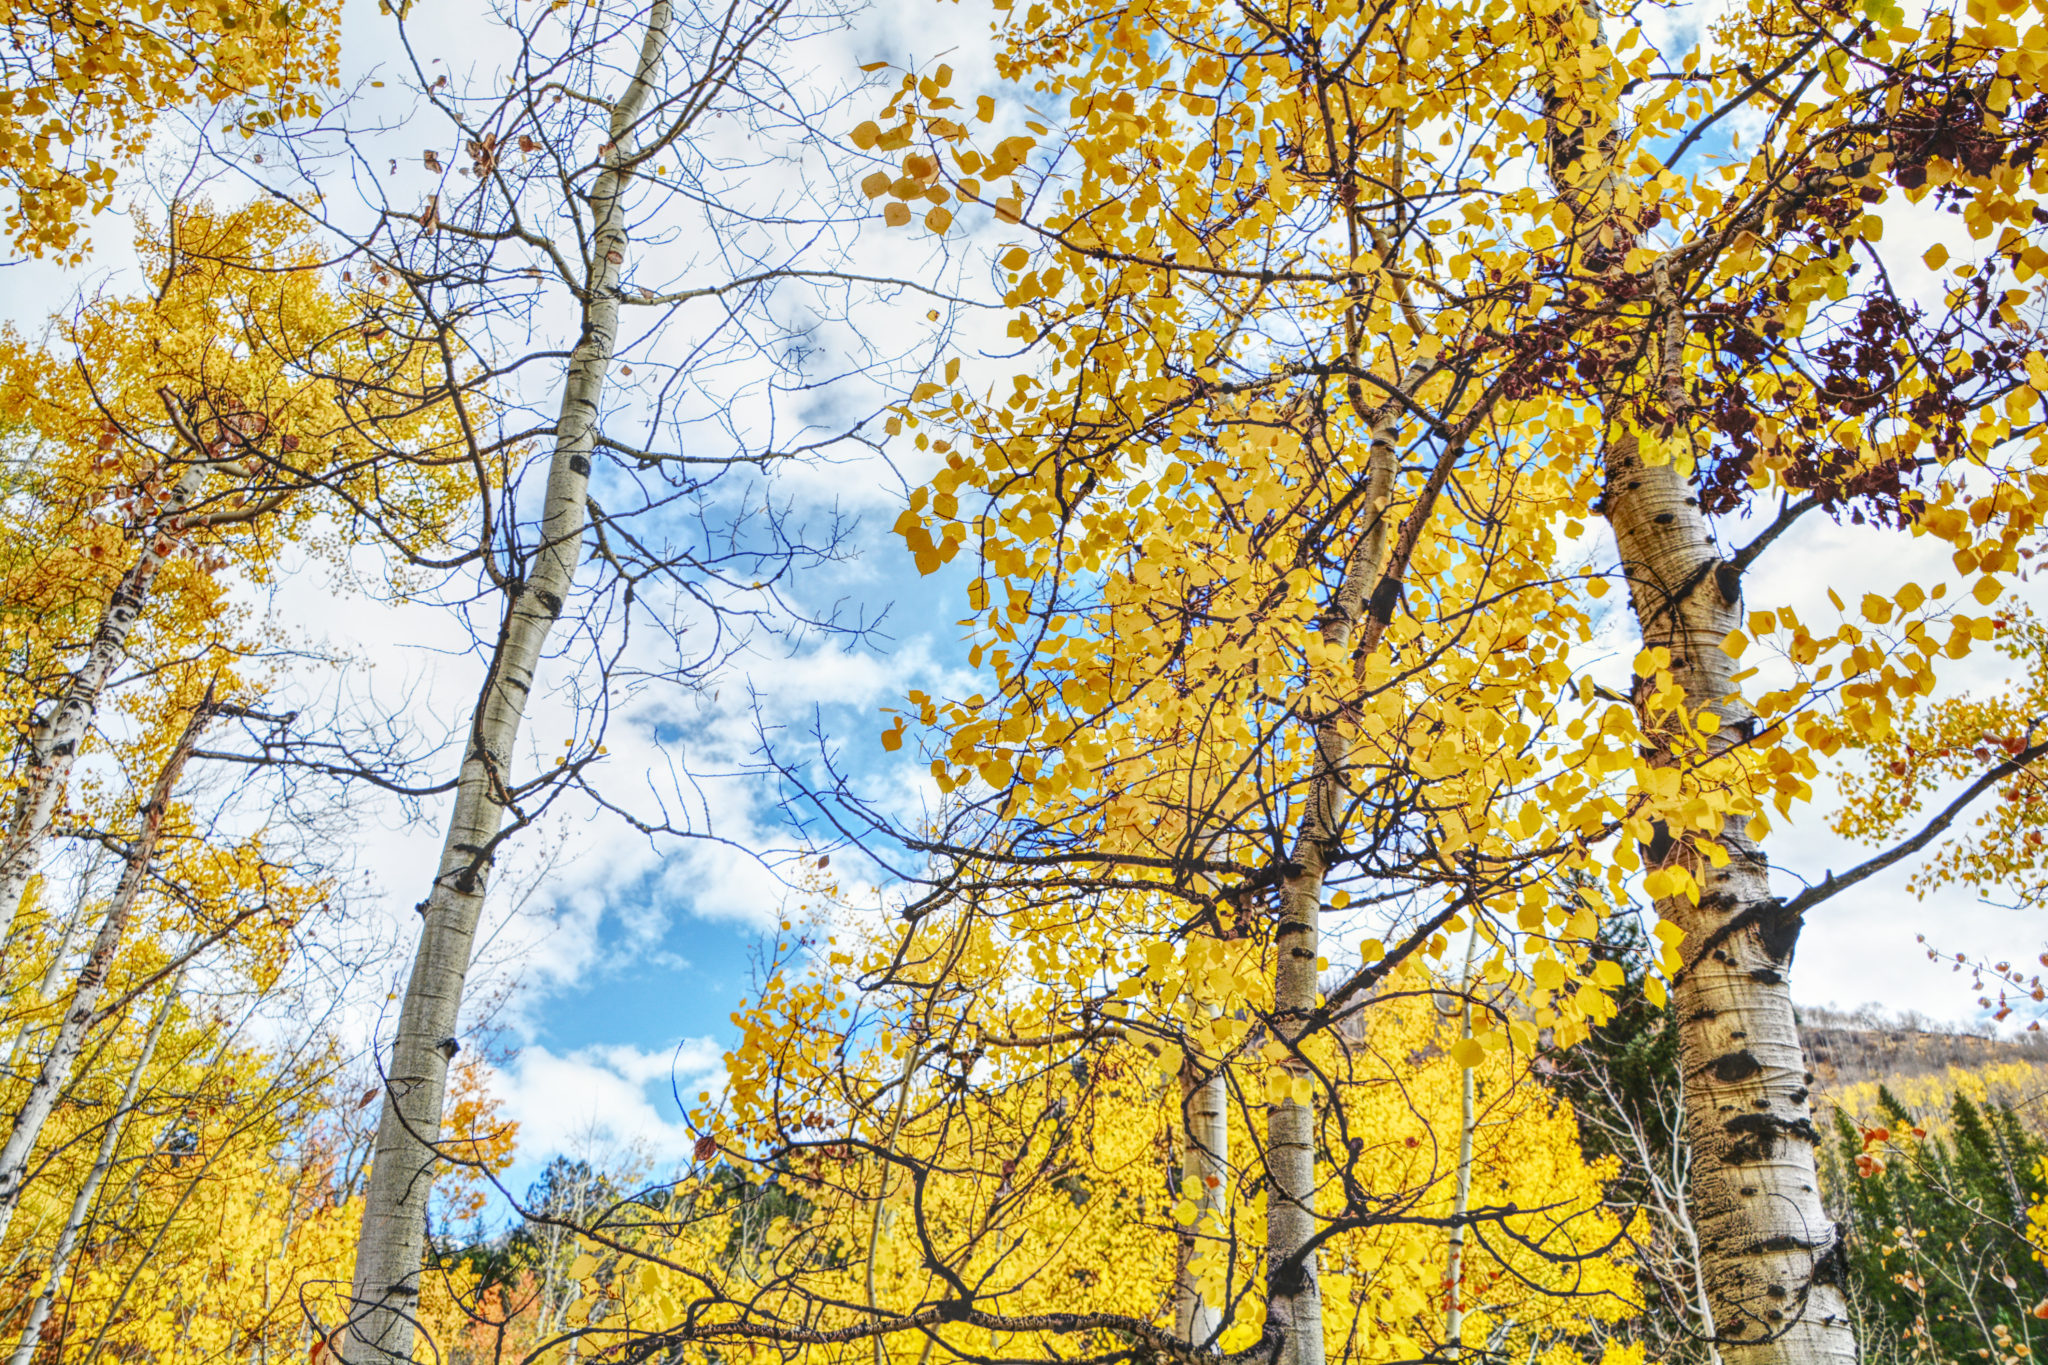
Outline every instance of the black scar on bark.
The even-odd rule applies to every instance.
[[[1739,567],[1730,561],[1722,560],[1713,568],[1716,588],[1725,604],[1731,607],[1739,605],[1741,600],[1740,589],[1742,573]]]
[[[1748,1114],[1729,1119],[1723,1130],[1736,1139],[1724,1153],[1724,1163],[1731,1166],[1761,1163],[1773,1158],[1784,1136],[1797,1137],[1811,1144],[1819,1141],[1811,1122],[1803,1118],[1789,1121],[1767,1114]]]
[[[562,599],[554,593],[540,589],[535,589],[535,596],[547,611],[550,617],[558,616],[562,608]]]
[[[1648,858],[1652,865],[1660,866],[1672,848],[1674,842],[1665,821],[1653,821],[1650,841],[1644,846]]]
[[[1811,1283],[1846,1286],[1849,1269],[1844,1241],[1838,1234],[1831,1238],[1829,1246],[1816,1261],[1810,1277]]]
[[[1296,1297],[1305,1289],[1307,1282],[1304,1263],[1284,1263],[1273,1272],[1269,1279],[1269,1290],[1275,1297],[1286,1298]]]
[[[1758,919],[1758,933],[1759,941],[1773,961],[1787,964],[1792,958],[1803,923],[1803,917],[1796,911],[1789,911],[1781,899],[1773,898]]]
[[[1797,911],[1789,911],[1782,898],[1772,897],[1754,903],[1727,921],[1710,935],[1695,953],[1695,961],[1709,956],[1737,933],[1747,928],[1755,928],[1758,943],[1772,961],[1782,966],[1790,963],[1804,920]],[[1729,897],[1702,898],[1702,909],[1733,903]]]
[[[1758,1073],[1763,1068],[1757,1058],[1745,1048],[1716,1058],[1708,1067],[1716,1080],[1725,1083],[1735,1083]]]
[[[591,469],[589,460],[580,454],[573,454],[569,460],[569,466],[574,473],[580,476],[588,476]]]

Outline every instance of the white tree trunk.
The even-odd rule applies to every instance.
[[[1449,1237],[1446,1281],[1447,1299],[1444,1340],[1445,1355],[1453,1361],[1463,1358],[1462,1340],[1466,1316],[1464,1262],[1468,1231],[1464,1220],[1469,1211],[1474,1158],[1475,1114],[1475,1079],[1472,1066],[1460,1065],[1461,1112],[1453,1210],[1453,1223]],[[1462,984],[1463,993],[1459,1040],[1469,1042],[1473,1036],[1473,1014],[1472,995],[1476,985],[1474,967],[1480,929],[1475,918],[1468,940]]]
[[[182,971],[172,982],[141,1045],[114,1113],[109,1116],[93,1166],[74,1198],[68,1217],[52,1252],[49,1272],[43,1289],[33,1303],[8,1365],[30,1365],[44,1324],[63,1285],[70,1258],[97,1192],[111,1169],[148,1065],[175,1007],[182,978]]]
[[[1315,1107],[1292,1096],[1268,1107],[1266,1167],[1267,1211],[1268,1325],[1283,1333],[1276,1365],[1323,1365],[1325,1350],[1318,1260],[1313,1254],[1290,1266],[1314,1236],[1317,1143]],[[1317,724],[1315,765],[1303,816],[1281,885],[1275,939],[1274,1028],[1279,1041],[1294,1047],[1318,1005],[1319,915],[1329,854],[1338,835],[1347,746],[1339,719],[1333,715]],[[1340,652],[1361,622],[1387,556],[1398,409],[1389,403],[1374,414],[1364,502],[1368,522],[1346,561],[1345,575],[1326,613],[1320,634]],[[1294,1081],[1307,1080],[1313,1074],[1297,1055],[1280,1064]],[[1378,641],[1370,635],[1361,644],[1368,654]]]
[[[669,0],[652,5],[635,72],[611,112],[609,148],[591,192],[592,231],[583,303],[583,332],[569,359],[546,491],[540,539],[528,578],[507,596],[501,628],[470,730],[437,875],[423,911],[423,924],[390,1058],[357,1253],[344,1358],[351,1365],[410,1360],[428,1211],[449,1063],[455,1054],[460,1007],[493,848],[502,825],[512,757],[538,660],[572,589],[585,528],[587,489],[602,391],[616,346],[620,283],[627,240],[628,140],[653,88],[672,18]]]
[[[96,1019],[111,965],[149,872],[171,795],[203,728],[213,713],[210,692],[187,726],[160,773],[142,810],[141,829],[127,852],[123,872],[77,978],[72,999],[20,1111],[14,1117],[0,1151],[0,1239],[4,1237],[27,1184],[30,1160],[42,1129],[69,1081],[85,1038]]]
[[[21,1019],[9,1043],[4,1065],[8,1075],[15,1072],[31,1033],[31,1015],[54,996],[62,977],[64,965],[76,935],[85,922],[91,878],[90,874],[80,881],[79,894],[60,927],[44,972],[38,981],[34,1001],[25,1003],[16,999],[14,1006]],[[99,867],[96,859],[92,868]]]
[[[1204,1240],[1226,1234],[1229,1224],[1229,1146],[1227,1074],[1221,1064],[1212,1064],[1206,1077],[1198,1076],[1196,1059],[1190,1059],[1183,1071],[1183,1114],[1184,1134],[1183,1179],[1195,1181],[1196,1219],[1185,1236],[1176,1288],[1175,1329],[1180,1338],[1198,1347],[1211,1343],[1221,1326],[1220,1306],[1206,1301],[1187,1264],[1188,1254]]]
[[[1690,1197],[1709,1309],[1727,1365],[1848,1365],[1858,1358],[1842,1287],[1844,1267],[1839,1236],[1820,1201],[1806,1067],[1786,981],[1800,925],[1770,893],[1767,863],[1741,820],[1731,819],[1718,836],[1730,859],[1717,869],[1684,838],[1658,837],[1646,852],[1649,867],[1684,865],[1701,884],[1698,905],[1681,895],[1657,902],[1658,913],[1684,929],[1684,967],[1671,1000],[1680,1039],[1685,1131],[1692,1157]],[[1623,438],[1608,452],[1606,504],[1644,646],[1669,649],[1672,673],[1692,710],[1711,709],[1721,718],[1714,744],[1723,749],[1744,735],[1754,719],[1733,699],[1735,666],[1720,643],[1740,622],[1740,576],[1718,556],[1689,482],[1673,465],[1645,466],[1633,438]],[[1643,715],[1656,763],[1681,762],[1658,737],[1664,722]]]
[[[202,490],[211,465],[195,459],[165,493],[156,517],[144,526],[141,550],[110,596],[85,657],[67,679],[50,710],[31,729],[22,758],[21,784],[4,839],[0,841],[0,925],[7,926],[5,940],[0,940],[0,980],[18,937],[16,920],[27,885],[39,866],[52,821],[62,800],[77,754],[92,726],[108,678],[126,656],[127,644],[156,576],[175,548],[175,539],[184,529],[183,515]]]

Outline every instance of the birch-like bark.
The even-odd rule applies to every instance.
[[[1800,924],[1770,893],[1767,861],[1741,819],[1730,817],[1716,836],[1728,859],[1718,867],[1698,851],[1691,838],[1659,831],[1644,860],[1651,869],[1682,864],[1699,885],[1698,904],[1683,895],[1657,901],[1657,913],[1684,929],[1684,968],[1674,984],[1672,1006],[1679,1033],[1685,1139],[1691,1151],[1690,1219],[1698,1240],[1707,1311],[1726,1365],[1848,1365],[1858,1359],[1843,1288],[1845,1265],[1839,1234],[1820,1203],[1807,1072],[1786,981]],[[1691,713],[1712,710],[1721,722],[1708,750],[1720,753],[1749,733],[1755,719],[1737,699],[1735,665],[1720,643],[1740,622],[1740,572],[1720,558],[1688,478],[1672,463],[1646,465],[1634,435],[1621,435],[1606,450],[1603,512],[1614,534],[1643,646],[1669,650],[1671,672]],[[1613,235],[1613,259],[1639,235],[1631,219],[1619,213],[1618,130],[1598,124],[1567,100],[1548,108],[1547,152],[1553,184],[1579,215],[1581,249],[1597,261],[1600,233]],[[1662,326],[1656,345],[1666,412],[1678,422],[1688,409],[1681,368],[1686,327],[1674,287],[1661,261],[1652,270]],[[1637,707],[1653,766],[1681,764],[1669,718],[1651,715],[1640,687]]]
[[[75,1197],[54,1249],[44,1287],[33,1303],[8,1365],[31,1365],[43,1326],[62,1287],[77,1240],[97,1193],[111,1169],[144,1076],[174,1008],[182,981],[182,972],[171,983],[143,1041],[116,1108],[108,1120],[92,1167]]]
[[[654,0],[633,75],[610,112],[609,147],[589,196],[592,228],[583,296],[583,331],[570,356],[545,495],[540,541],[528,577],[508,594],[501,628],[471,727],[436,878],[423,910],[423,924],[391,1054],[357,1252],[344,1359],[351,1365],[410,1360],[435,1153],[464,987],[493,848],[502,826],[513,752],[539,658],[573,587],[586,521],[587,489],[602,392],[617,341],[620,284],[628,239],[625,202],[632,134],[652,92],[673,15],[669,0]]]
[[[95,719],[106,682],[126,656],[128,641],[147,601],[154,579],[171,555],[184,525],[184,514],[201,492],[211,465],[195,459],[165,493],[157,515],[143,529],[141,550],[110,596],[85,657],[67,679],[47,713],[31,728],[22,758],[22,781],[0,850],[0,925],[7,926],[6,939],[0,941],[0,981],[18,937],[16,922],[27,885],[39,867],[52,822],[62,800],[76,756]]]
[[[1292,1095],[1268,1108],[1266,1165],[1268,1323],[1282,1334],[1277,1365],[1323,1365],[1325,1350],[1318,1258],[1301,1254],[1317,1232],[1314,1202],[1317,1144],[1315,1108]],[[1282,883],[1275,946],[1274,1031],[1292,1053],[1280,1067],[1299,1085],[1313,1076],[1296,1049],[1318,1004],[1319,914],[1329,857],[1337,841],[1347,744],[1338,717],[1332,715],[1319,722],[1315,736],[1315,763],[1305,810]],[[1365,505],[1369,519],[1347,562],[1344,577],[1324,617],[1320,634],[1333,651],[1342,651],[1365,618],[1368,599],[1387,555],[1398,411],[1388,404],[1375,414],[1366,474]]]
[[[1672,1006],[1679,1033],[1686,1138],[1691,1150],[1690,1200],[1708,1306],[1727,1365],[1851,1365],[1858,1357],[1843,1291],[1843,1247],[1819,1195],[1807,1072],[1787,979],[1800,925],[1771,894],[1767,862],[1740,819],[1730,818],[1717,835],[1728,861],[1716,867],[1685,838],[1660,834],[1647,851],[1648,867],[1683,865],[1700,884],[1698,904],[1681,895],[1658,901],[1657,912],[1683,929],[1684,968],[1674,984]],[[1646,466],[1632,437],[1623,437],[1608,450],[1605,501],[1644,646],[1669,649],[1671,673],[1691,711],[1711,710],[1721,721],[1711,747],[1721,751],[1748,733],[1755,720],[1736,698],[1735,665],[1720,643],[1740,622],[1740,576],[1717,552],[1687,478],[1672,465]],[[1668,721],[1644,712],[1652,763],[1677,764]]]
[[[1197,1216],[1185,1234],[1175,1296],[1175,1333],[1195,1347],[1210,1344],[1222,1326],[1220,1306],[1207,1302],[1188,1265],[1188,1257],[1203,1239],[1223,1235],[1229,1226],[1229,1143],[1226,1072],[1221,1065],[1189,1059],[1182,1072],[1184,1138],[1183,1179],[1195,1181],[1194,1204]],[[1207,1075],[1201,1074],[1200,1065],[1208,1065]]]
[[[1470,1208],[1476,1117],[1475,1073],[1470,1065],[1460,1065],[1461,1115],[1453,1210],[1453,1222],[1449,1238],[1446,1281],[1445,1355],[1453,1361],[1462,1358],[1462,1339],[1466,1314],[1464,1299],[1464,1256],[1469,1233],[1465,1220]],[[1473,1039],[1471,995],[1475,985],[1473,968],[1478,944],[1478,925],[1476,919],[1471,929],[1465,959],[1460,1030],[1460,1041],[1469,1043]]]
[[[77,978],[72,1000],[37,1075],[0,1148],[0,1239],[4,1237],[27,1184],[31,1156],[43,1128],[70,1079],[87,1034],[97,1018],[109,971],[152,865],[172,792],[213,710],[210,690],[166,761],[141,812],[141,829],[125,855],[123,872]]]

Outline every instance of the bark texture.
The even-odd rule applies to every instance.
[[[1268,1329],[1282,1333],[1277,1365],[1323,1365],[1325,1352],[1318,1257],[1302,1254],[1317,1232],[1315,1207],[1317,1142],[1315,1105],[1290,1098],[1269,1106],[1266,1139]],[[1339,718],[1334,713],[1317,723],[1315,764],[1304,812],[1281,885],[1275,939],[1274,1032],[1280,1041],[1295,1048],[1318,1006],[1319,913],[1330,857],[1338,845],[1348,745]],[[1367,620],[1368,594],[1376,589],[1389,544],[1389,506],[1395,462],[1396,409],[1386,404],[1372,413],[1364,501],[1366,524],[1346,562],[1346,572],[1324,617],[1320,633],[1328,644],[1341,650],[1364,623],[1360,664],[1377,644],[1377,630]],[[1296,1080],[1310,1079],[1312,1073],[1296,1052],[1282,1067]]]
[[[1212,1238],[1228,1229],[1229,1179],[1228,1095],[1225,1069],[1215,1064],[1203,1075],[1192,1058],[1183,1072],[1184,1155],[1182,1165],[1183,1179],[1195,1181],[1196,1220],[1185,1236],[1175,1298],[1175,1333],[1194,1346],[1210,1344],[1222,1325],[1220,1306],[1207,1302],[1186,1265],[1187,1255],[1206,1238]]]
[[[1649,867],[1684,865],[1701,885],[1698,905],[1681,895],[1657,902],[1658,913],[1686,931],[1672,1003],[1679,1029],[1685,1133],[1692,1155],[1690,1201],[1706,1292],[1722,1358],[1730,1365],[1847,1365],[1858,1357],[1842,1287],[1843,1263],[1839,1235],[1819,1199],[1807,1072],[1787,979],[1800,926],[1771,894],[1767,862],[1741,820],[1731,819],[1717,837],[1730,859],[1717,868],[1685,838],[1660,833],[1646,852]],[[1722,750],[1748,733],[1754,718],[1733,698],[1735,665],[1720,643],[1740,622],[1740,577],[1717,553],[1689,481],[1673,465],[1646,466],[1632,438],[1622,438],[1608,452],[1606,504],[1644,646],[1666,648],[1689,709],[1716,711],[1722,724],[1712,743]],[[1668,722],[1639,706],[1655,764],[1685,762],[1665,738]]]
[[[1460,1067],[1461,1112],[1452,1226],[1448,1241],[1444,1354],[1453,1361],[1462,1358],[1464,1325],[1466,1320],[1464,1266],[1468,1227],[1465,1221],[1470,1209],[1476,1124],[1474,1075],[1471,1065]],[[1478,945],[1478,924],[1476,920],[1469,935],[1462,980],[1464,995],[1461,1011],[1460,1040],[1469,1043],[1473,1036],[1474,963]]]
[[[28,1180],[31,1157],[42,1130],[70,1079],[88,1032],[97,1020],[109,970],[149,873],[172,792],[213,710],[210,693],[185,729],[161,771],[142,810],[141,828],[126,854],[124,870],[79,973],[71,1001],[37,1075],[0,1148],[0,1238],[4,1238]]]
[[[572,589],[586,525],[587,491],[602,393],[617,341],[620,283],[628,240],[625,203],[636,124],[649,101],[671,25],[671,4],[659,0],[651,7],[635,72],[610,112],[610,145],[588,198],[592,219],[583,300],[583,332],[569,359],[546,489],[540,539],[527,577],[507,594],[502,624],[470,730],[436,878],[423,908],[423,923],[384,1081],[385,1089],[357,1253],[344,1358],[351,1365],[411,1360],[427,1217],[449,1065],[458,1049],[456,1029],[492,855],[506,811],[511,761],[538,661]]]
[[[0,968],[17,943],[16,920],[28,883],[36,871],[79,750],[94,721],[107,680],[127,655],[127,643],[146,603],[155,577],[174,552],[176,538],[185,528],[184,515],[202,491],[211,465],[195,460],[166,491],[156,517],[143,528],[141,551],[113,590],[85,656],[27,738],[22,761],[22,782],[0,851],[0,925],[8,926],[6,938],[0,945]]]

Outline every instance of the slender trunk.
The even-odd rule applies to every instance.
[[[85,658],[69,676],[50,709],[31,729],[24,750],[22,782],[4,838],[0,840],[0,925],[6,925],[6,938],[0,941],[0,980],[18,937],[17,919],[28,883],[36,871],[77,754],[94,721],[107,680],[126,655],[127,643],[157,574],[170,557],[177,535],[184,529],[183,514],[201,492],[211,465],[195,460],[166,491],[157,516],[143,528],[142,547],[134,563],[114,587]]]
[[[113,1163],[145,1073],[167,1023],[174,1010],[183,973],[172,982],[143,1041],[114,1113],[109,1117],[93,1166],[74,1198],[67,1220],[54,1248],[45,1287],[32,1304],[21,1335],[8,1365],[30,1365],[44,1324],[63,1285],[70,1258],[90,1208]]]
[[[915,1045],[910,1045],[899,1081],[896,1105],[884,1149],[884,1159],[880,1164],[877,1193],[871,1210],[864,1281],[867,1307],[871,1314],[879,1315],[876,1285],[876,1264],[883,1227],[883,1218],[889,1191],[889,1179],[894,1167],[887,1157],[893,1154],[907,1112],[911,1083],[922,1054]],[[886,1351],[883,1332],[872,1337],[872,1365],[885,1365]]]
[[[1197,1347],[1209,1344],[1222,1326],[1219,1305],[1207,1302],[1187,1261],[1203,1240],[1224,1236],[1229,1220],[1229,1141],[1226,1074],[1220,1062],[1190,1058],[1182,1070],[1184,1143],[1183,1181],[1192,1181],[1196,1217],[1184,1235],[1175,1299],[1175,1330],[1182,1339]]]
[[[4,1065],[6,1074],[13,1075],[31,1031],[31,1018],[55,993],[62,978],[63,968],[77,933],[85,921],[92,875],[90,871],[80,884],[80,893],[60,928],[47,965],[37,985],[35,1000],[25,1007],[19,1001],[15,1002],[21,1022],[17,1025],[9,1044]],[[91,869],[95,873],[99,865],[96,857]]]
[[[540,539],[528,577],[508,593],[503,620],[469,735],[437,875],[423,911],[423,924],[391,1054],[356,1259],[345,1359],[351,1365],[410,1359],[435,1154],[465,981],[494,845],[502,826],[511,762],[532,681],[546,641],[571,592],[585,528],[587,490],[601,394],[616,343],[620,281],[627,241],[628,141],[650,94],[672,19],[670,0],[654,0],[634,74],[611,112],[609,149],[590,195],[592,222],[581,337],[570,356],[546,491]]]
[[[1305,1087],[1314,1076],[1297,1050],[1306,1024],[1318,1006],[1319,914],[1330,852],[1338,842],[1347,745],[1339,718],[1332,714],[1317,725],[1315,766],[1304,813],[1281,888],[1275,939],[1274,1032],[1292,1053],[1280,1067],[1298,1087]],[[1314,1202],[1317,1144],[1315,1108],[1295,1094],[1269,1106],[1266,1126],[1268,1323],[1282,1334],[1278,1365],[1322,1365],[1326,1355],[1317,1256],[1301,1254],[1317,1232]],[[1363,503],[1369,520],[1346,563],[1345,575],[1325,615],[1320,634],[1340,652],[1366,615],[1368,593],[1373,590],[1387,555],[1398,409],[1389,404],[1374,412]],[[1360,641],[1366,654],[1377,644],[1376,637]]]
[[[1740,819],[1730,818],[1716,835],[1727,860],[1717,867],[1686,837],[1661,831],[1646,851],[1648,867],[1683,866],[1700,885],[1697,905],[1683,895],[1659,900],[1657,912],[1683,929],[1684,967],[1674,983],[1672,1007],[1679,1032],[1686,1140],[1691,1148],[1690,1199],[1708,1305],[1728,1365],[1847,1365],[1858,1358],[1844,1295],[1842,1242],[1820,1201],[1807,1071],[1786,980],[1800,926],[1771,895],[1766,859]],[[1754,720],[1735,698],[1734,664],[1720,643],[1740,622],[1740,576],[1720,558],[1687,478],[1672,465],[1645,465],[1632,438],[1621,438],[1608,451],[1605,498],[1644,646],[1668,649],[1671,671],[1690,711],[1712,710],[1721,721],[1711,745],[1721,751],[1748,731]],[[1669,721],[1640,707],[1655,764],[1679,764]]]
[[[1730,817],[1715,836],[1726,857],[1718,866],[1700,852],[1693,836],[1659,828],[1644,855],[1649,869],[1682,866],[1694,876],[1700,897],[1663,897],[1655,909],[1683,930],[1683,965],[1670,1002],[1679,1033],[1685,1139],[1691,1151],[1690,1212],[1716,1342],[1726,1365],[1847,1365],[1858,1358],[1843,1287],[1846,1265],[1839,1235],[1820,1202],[1806,1065],[1794,1020],[1787,977],[1800,925],[1770,893],[1767,861],[1741,819]],[[1676,464],[1647,465],[1635,437],[1623,434],[1607,447],[1602,510],[1614,534],[1643,646],[1665,649],[1688,712],[1712,710],[1721,722],[1708,751],[1722,753],[1755,723],[1736,698],[1735,665],[1720,643],[1740,622],[1740,573],[1719,557],[1698,501]],[[1640,235],[1633,219],[1619,210],[1621,132],[1570,100],[1548,101],[1545,149],[1553,182],[1581,219],[1580,246],[1590,265],[1621,261]],[[1662,331],[1655,337],[1667,413],[1678,422],[1688,409],[1682,367],[1686,327],[1678,295],[1661,262],[1651,268]],[[1648,761],[1657,767],[1683,764],[1669,716],[1652,713],[1644,688],[1636,696]],[[1598,34],[1598,9],[1586,7]]]
[[[1469,1211],[1474,1157],[1475,1105],[1475,1077],[1471,1065],[1460,1065],[1461,1113],[1452,1223],[1447,1260],[1447,1304],[1445,1324],[1445,1354],[1454,1361],[1463,1356],[1462,1338],[1466,1316],[1464,1302],[1464,1257],[1468,1234],[1465,1218]],[[1473,1037],[1471,995],[1475,985],[1473,968],[1478,942],[1478,924],[1475,916],[1466,951],[1460,1030],[1460,1041],[1469,1043]]]
[[[213,709],[210,689],[165,763],[142,810],[141,829],[126,854],[124,870],[76,982],[72,1000],[36,1078],[0,1149],[0,1239],[4,1237],[26,1185],[31,1154],[43,1127],[69,1080],[84,1040],[97,1017],[109,970],[152,864],[172,792]]]

